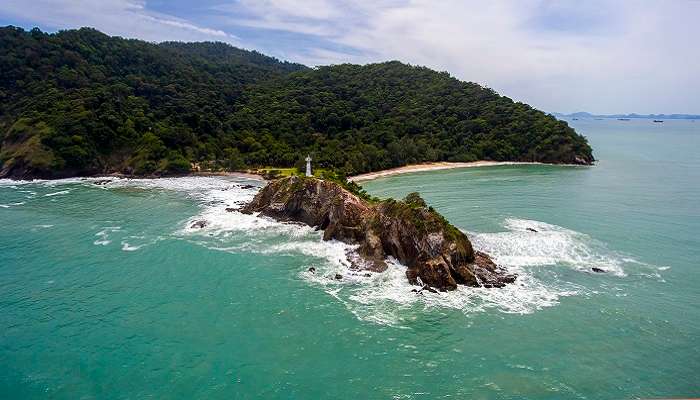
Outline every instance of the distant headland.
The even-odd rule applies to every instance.
[[[690,120],[700,119],[700,115],[694,114],[638,114],[634,113],[626,114],[593,114],[586,112],[576,112],[568,114],[555,112],[551,114],[558,118],[593,118],[620,119],[618,118],[627,119],[645,119],[668,120],[675,119],[679,120],[684,119],[692,119]]]

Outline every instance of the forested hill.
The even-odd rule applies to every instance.
[[[466,83],[429,69],[391,62],[361,66],[346,64],[312,69],[220,43],[151,43],[108,36],[89,28],[46,34],[37,29],[26,31],[13,27],[0,28],[0,177],[55,177],[120,172],[138,175],[184,173],[194,164],[210,168],[240,169],[262,166],[294,166],[309,152],[321,166],[352,174],[424,161],[511,160],[585,164],[594,161],[587,140],[564,123],[525,104],[516,103],[474,83]]]

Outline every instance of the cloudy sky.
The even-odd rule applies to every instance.
[[[362,63],[397,60],[447,71],[459,79],[478,82],[514,99],[526,102],[546,111],[572,112],[582,110],[598,113],[700,113],[700,0],[612,0],[608,1],[484,0],[378,0],[356,1],[322,0],[26,0],[0,0],[0,24],[30,28],[36,26],[49,31],[90,25],[108,34],[147,40],[220,41],[309,65],[323,65],[347,62]]]

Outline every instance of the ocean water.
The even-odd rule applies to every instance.
[[[500,289],[463,288],[451,293],[416,295],[405,281],[403,266],[394,262],[387,273],[367,275],[348,272],[344,243],[321,241],[320,233],[309,228],[226,211],[251,199],[262,183],[243,179],[208,177],[149,180],[115,180],[100,186],[92,178],[45,182],[0,182],[0,399],[272,398],[291,399],[328,398],[399,399],[470,398],[482,399],[561,398],[596,399],[700,396],[700,121],[570,121],[590,141],[600,162],[594,167],[506,166],[426,172],[383,178],[364,184],[374,195],[400,197],[415,190],[469,236],[477,248],[490,252],[499,263],[520,274],[516,284]],[[191,228],[194,221],[207,221],[205,228]],[[608,272],[591,273],[593,266]]]

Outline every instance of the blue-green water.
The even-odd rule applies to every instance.
[[[504,265],[520,274],[518,283],[502,290],[465,288],[448,294],[414,295],[398,264],[388,272],[367,277],[347,272],[343,243],[323,243],[311,228],[278,223],[225,210],[251,198],[257,190],[240,187],[252,182],[227,178],[191,178],[145,181],[115,181],[104,186],[81,180],[35,183],[0,181],[0,398],[105,399],[356,398],[421,399],[446,398],[616,398],[700,396],[700,142],[700,123],[673,120],[665,123],[582,120],[573,122],[578,131],[588,136],[599,162],[595,167],[516,166],[451,170],[389,177],[364,184],[372,194],[398,197],[415,190]],[[204,229],[189,228],[197,220],[209,221]],[[606,274],[590,273],[592,266],[606,269]],[[305,272],[311,265],[319,269],[315,275]],[[331,279],[336,272],[343,273],[343,281]]]

